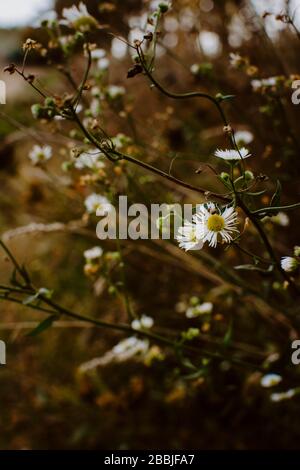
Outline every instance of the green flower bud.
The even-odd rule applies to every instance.
[[[72,162],[66,161],[64,162],[63,162],[61,166],[62,170],[62,171],[67,172],[71,169],[73,165],[72,166]]]
[[[222,172],[220,175],[220,179],[226,184],[230,183],[230,175],[226,172]]]
[[[73,139],[78,139],[79,141],[80,137],[80,134],[77,129],[72,129],[69,133],[70,138]]]
[[[194,306],[198,305],[200,300],[199,299],[197,296],[194,296],[190,298],[190,305]]]
[[[158,5],[160,6],[158,6],[161,12],[162,13],[166,13],[168,11],[169,7],[169,5],[167,3],[163,2]]]
[[[246,172],[245,170],[245,179],[248,181],[253,181],[254,179],[254,175],[251,171],[247,170]]]
[[[297,258],[298,257],[300,256],[300,246],[295,246],[294,249],[294,254]]]
[[[53,107],[55,106],[55,102],[53,98],[49,97],[48,96],[45,100],[45,106],[48,107]]]
[[[183,331],[181,335],[184,340],[190,341],[199,336],[200,332],[201,331],[197,328],[190,328],[186,331],[184,333]]]
[[[115,287],[114,286],[110,286],[108,290],[109,294],[111,295],[115,295],[117,291]]]
[[[31,111],[34,118],[35,119],[42,119],[40,118],[44,117],[44,108],[39,104],[35,104],[31,106]]]

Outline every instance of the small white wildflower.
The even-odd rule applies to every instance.
[[[281,259],[281,265],[282,269],[286,272],[292,272],[296,270],[299,264],[299,263],[296,258],[291,257],[287,256],[282,258]]]
[[[110,62],[108,58],[106,57],[99,59],[97,63],[97,66],[99,70],[107,70],[109,68]]]
[[[194,73],[192,74],[197,75],[199,72],[199,64],[195,63],[196,64],[193,64],[190,68],[191,73]]]
[[[34,165],[48,161],[52,156],[52,148],[49,146],[44,146],[34,145],[34,146],[28,155],[31,161]]]
[[[214,154],[215,156],[224,160],[231,161],[236,161],[245,159],[251,156],[251,155],[248,150],[244,147],[243,147],[239,149],[239,151],[232,149],[227,149],[223,150],[221,149],[217,149]]]
[[[273,393],[271,394],[270,399],[273,402],[278,402],[290,399],[296,395],[296,391],[294,389],[290,389],[285,392]]]
[[[106,51],[103,49],[99,48],[91,51],[91,56],[93,60],[98,60],[104,58],[106,55]]]
[[[212,313],[213,309],[213,303],[209,302],[204,302],[204,303],[191,307],[189,307],[186,311],[186,317],[189,318],[195,318],[202,315],[209,315]]]
[[[85,168],[87,168],[95,171],[101,169],[105,168],[105,163],[100,158],[104,155],[99,153],[97,155],[97,149],[94,149],[95,154],[93,154],[93,150],[90,151],[92,152],[85,152],[81,153],[79,157],[76,160],[74,165],[76,169],[80,169],[81,170]]]
[[[271,217],[271,222],[272,222],[279,225],[284,227],[289,225],[290,221],[290,220],[287,214],[283,212],[280,212],[276,215]]]
[[[102,256],[103,252],[102,248],[98,246],[96,246],[92,248],[87,250],[84,252],[84,256],[87,262],[93,261],[98,259]]]
[[[125,93],[126,89],[122,86],[113,85],[109,85],[106,89],[107,94],[109,98],[113,100],[122,97]]]
[[[151,329],[154,323],[154,322],[153,318],[145,315],[141,315],[143,316],[139,319],[135,319],[131,324],[132,328],[136,330],[147,329]]]
[[[93,86],[91,89],[91,95],[94,97],[100,98],[101,96],[101,91],[99,87],[97,86]]]
[[[270,78],[260,79],[262,80],[256,79],[255,79],[251,81],[251,85],[254,91],[259,91],[261,88],[268,87],[276,86],[277,82],[277,77],[268,77]]]
[[[272,373],[268,374],[267,374],[262,377],[260,382],[261,386],[265,388],[269,388],[277,385],[282,381],[282,377],[280,375]]]
[[[257,79],[255,79],[251,81],[251,84],[253,91],[258,91],[262,86],[261,80]]]
[[[96,28],[98,24],[97,20],[89,14],[86,5],[81,1],[78,7],[74,5],[72,7],[63,9],[62,15],[64,19],[60,21],[61,24],[66,25],[75,29],[82,32],[87,32],[92,30]]]
[[[112,139],[113,144],[117,151],[118,150],[122,150],[125,146],[130,144],[132,143],[132,139],[128,136],[122,133],[119,133],[114,137]]]
[[[242,131],[237,131],[235,134],[235,139],[237,143],[237,145],[246,145],[252,142],[254,138],[253,134],[249,131],[245,130],[240,130]]]
[[[193,250],[198,250],[202,249],[203,245],[203,240],[197,236],[197,229],[196,225],[187,221],[184,221],[184,225],[181,227],[179,227],[178,232],[176,236],[176,239],[180,245],[178,246],[186,251]]]
[[[125,361],[137,355],[142,355],[146,354],[149,349],[149,340],[141,340],[134,336],[132,336],[121,341],[111,350],[114,355],[115,359],[119,362]]]
[[[136,319],[132,321],[131,326],[134,330],[138,330],[137,331],[141,329],[141,324],[140,320]]]
[[[148,329],[152,328],[154,321],[152,317],[144,315],[142,315],[141,319],[141,323],[142,327]]]
[[[105,197],[94,193],[90,195],[85,199],[85,206],[87,210],[88,213],[92,214],[96,214],[98,209],[103,209],[108,212],[110,211],[111,206],[109,200]]]
[[[72,35],[63,36],[61,36],[57,39],[62,48],[72,45],[73,41],[74,40]]]
[[[233,207],[227,207],[223,209],[218,208],[215,204],[211,203],[209,205],[205,204],[201,204],[197,209],[197,213],[192,217],[196,225],[197,235],[203,242],[203,243],[208,242],[210,246],[215,248],[217,245],[219,237],[224,243],[230,243],[233,239],[234,232],[238,232],[237,225],[237,213]]]
[[[243,65],[244,61],[240,54],[238,53],[231,52],[229,55],[229,57],[230,65],[235,68],[238,68],[242,63]]]
[[[207,314],[211,314],[213,310],[213,303],[211,302],[205,302],[199,305],[198,304],[197,311],[202,315]]]
[[[91,115],[95,118],[97,118],[101,112],[101,103],[99,99],[97,98],[93,98],[90,105],[90,110],[89,108]]]

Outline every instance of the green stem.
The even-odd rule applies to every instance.
[[[264,230],[261,225],[260,221],[256,217],[248,208],[240,198],[238,198],[238,204],[242,209],[245,214],[251,221],[255,227],[259,234],[269,254],[271,260],[273,261],[282,277],[290,284],[295,292],[300,293],[299,287],[294,283],[290,277],[287,272],[285,272],[281,266],[280,262],[277,258],[274,251],[272,246]]]
[[[225,202],[229,202],[229,199],[227,197],[220,194],[209,191],[209,190],[192,185],[174,177],[167,173],[147,163],[137,159],[133,157],[119,152],[113,149],[109,150],[105,149],[101,144],[85,127],[82,123],[77,115],[73,113],[74,120],[76,121],[79,127],[87,138],[89,139],[92,144],[108,157],[110,161],[114,162],[120,160],[125,160],[160,176],[181,186],[204,195],[208,195],[211,197],[221,200]],[[115,158],[111,156],[114,154]]]
[[[275,212],[280,211],[291,210],[295,209],[300,208],[300,203],[295,203],[295,204],[284,206],[272,206],[264,208],[263,208],[253,211],[252,212],[253,215],[264,214],[264,213]]]

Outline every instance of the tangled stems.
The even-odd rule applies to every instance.
[[[283,270],[280,263],[275,254],[272,246],[259,220],[248,208],[244,203],[239,196],[237,202],[245,214],[251,221],[255,227],[260,236],[271,259],[276,266],[279,272],[285,281],[287,281],[294,291],[298,294],[300,294],[300,289],[293,281],[288,274],[288,273]]]
[[[226,118],[226,116],[217,98],[215,98],[208,94],[203,92],[199,92],[175,93],[165,89],[154,77],[152,73],[150,72],[148,67],[144,59],[142,51],[140,47],[137,47],[136,50],[141,64],[146,75],[150,80],[155,87],[162,93],[168,97],[172,99],[178,99],[180,100],[198,98],[203,98],[208,100],[214,104],[217,108],[223,121],[224,126],[228,126],[229,124]]]
[[[112,161],[120,160],[122,159],[128,161],[144,168],[177,184],[186,188],[205,195],[207,197],[213,197],[228,203],[231,202],[229,198],[220,194],[208,191],[205,189],[197,187],[178,179],[151,165],[134,158],[134,157],[123,154],[113,149],[107,150],[85,127],[77,115],[74,109],[72,109],[73,117],[84,134],[91,142]],[[275,254],[271,244],[256,215],[263,210],[252,212],[248,208],[239,195],[239,193],[234,190],[235,200],[236,198],[236,204],[240,206],[244,213],[251,221],[257,230],[264,244],[272,262],[277,268],[283,279],[289,283],[295,292],[300,293],[300,289],[283,269]],[[291,208],[299,207],[297,204],[291,206]],[[199,96],[196,92],[195,96]],[[214,102],[216,101],[211,97]]]
[[[132,334],[152,340],[165,345],[171,348],[176,352],[183,352],[200,354],[203,357],[220,360],[226,359],[237,365],[257,370],[260,368],[259,364],[253,364],[237,358],[228,356],[222,352],[214,352],[196,348],[183,343],[182,340],[176,340],[145,330],[136,330],[127,324],[115,324],[96,319],[92,317],[80,314],[66,308],[58,304],[43,293],[43,289],[37,289],[33,284],[27,272],[19,264],[11,252],[2,240],[0,240],[0,245],[8,256],[20,278],[24,281],[24,285],[18,282],[13,286],[0,285],[0,299],[26,306],[32,309],[40,311],[54,317],[64,315],[75,320],[91,324],[97,327],[109,329]],[[25,299],[19,298],[20,295],[26,296]],[[209,339],[205,340],[209,343]],[[40,305],[41,303],[47,306]],[[244,351],[240,348],[242,353]]]
[[[144,59],[143,52],[139,45],[136,49],[141,64],[146,75],[157,89],[169,98],[178,99],[205,98],[212,102],[217,108],[224,124],[224,128],[228,133],[230,140],[234,147],[238,152],[240,154],[239,148],[235,139],[234,132],[231,127],[219,100],[208,94],[200,92],[193,92],[178,94],[180,93],[174,93],[167,90],[154,78],[147,65]],[[257,216],[260,212],[268,211],[268,209],[261,209],[255,212],[251,212],[236,191],[233,184],[233,191],[236,204],[240,206],[244,213],[252,222],[260,236],[272,261],[276,266],[283,279],[289,283],[295,292],[300,293],[300,289],[283,269],[275,254],[271,244]],[[287,207],[291,209],[299,207],[300,204],[295,204]],[[241,160],[243,168],[243,175],[245,174],[244,163],[242,156]],[[269,210],[274,210],[273,208]]]
[[[228,197],[224,195],[212,192],[204,188],[199,187],[183,181],[147,163],[137,159],[131,156],[121,153],[113,148],[108,149],[98,141],[93,134],[88,131],[88,130],[83,124],[73,108],[71,108],[73,118],[87,139],[107,157],[110,161],[115,162],[119,160],[125,160],[143,168],[168,180],[178,185],[199,193],[208,197],[208,196],[228,203],[230,201]]]
[[[76,107],[82,97],[83,91],[89,76],[92,60],[90,48],[88,43],[85,43],[85,50],[88,56],[87,64],[83,79],[79,87],[76,95],[68,109],[71,113],[72,117],[87,139],[107,157],[110,161],[114,162],[122,159],[141,167],[170,181],[181,186],[199,193],[207,197],[215,198],[223,202],[230,203],[230,198],[226,195],[218,194],[185,182],[147,163],[125,154],[119,152],[112,147],[108,149],[106,145],[102,145],[94,135],[85,127],[76,113]],[[175,93],[166,90],[153,76],[152,72],[154,56],[149,68],[145,60],[141,46],[137,45],[135,49],[137,53],[144,72],[151,82],[158,90],[169,98],[182,100],[187,99],[200,98],[207,99],[215,105],[220,115],[224,125],[224,129],[228,134],[230,141],[239,154],[239,148],[236,142],[233,131],[222,107],[220,99],[203,92]],[[238,193],[233,186],[233,192],[235,200],[256,228],[269,254],[270,258],[277,268],[284,280],[288,281],[295,291],[299,292],[299,289],[289,276],[282,268],[276,256],[267,236],[262,227],[258,218],[261,213],[268,211],[268,207],[254,212],[250,211]],[[47,96],[33,84],[24,73],[24,68],[26,57],[25,53],[22,71],[16,70],[31,86],[45,98]],[[241,157],[243,175],[245,174],[243,158]],[[287,207],[292,209],[298,207],[298,203]]]
[[[79,117],[76,113],[76,108],[80,100],[83,99],[83,94],[88,78],[91,66],[91,54],[89,44],[85,43],[84,49],[88,57],[86,68],[84,72],[83,78],[70,103],[65,104],[66,117],[74,121],[87,139],[91,143],[113,163],[120,160],[125,160],[168,180],[178,185],[201,194],[208,198],[215,198],[227,204],[235,204],[240,206],[246,216],[251,220],[264,244],[269,255],[272,264],[276,266],[281,276],[292,286],[294,290],[300,291],[288,274],[281,267],[280,263],[277,259],[271,244],[260,222],[260,217],[264,212],[268,212],[268,208],[262,209],[252,212],[247,206],[242,198],[242,191],[236,191],[233,184],[232,190],[227,194],[219,194],[191,184],[181,180],[162,170],[145,162],[128,155],[126,155],[116,150],[109,138],[103,130],[103,140],[98,138],[91,132],[87,129]],[[165,89],[154,77],[152,73],[155,55],[155,47],[152,60],[150,66],[148,66],[141,47],[137,45],[136,49],[139,59],[141,65],[145,74],[154,86],[162,93],[169,98],[179,100],[198,98],[202,98],[208,100],[217,108],[226,132],[231,143],[239,154],[239,148],[235,140],[234,133],[230,125],[222,106],[222,102],[229,97],[219,96],[214,97],[206,93],[201,92],[177,93],[171,92]],[[44,98],[48,97],[34,85],[29,77],[24,75],[24,66],[22,72],[15,70]],[[128,298],[125,298],[125,303],[128,315],[131,319],[133,316]],[[241,156],[241,169],[242,177],[245,178],[244,162]],[[291,208],[295,208],[298,205],[292,205]]]

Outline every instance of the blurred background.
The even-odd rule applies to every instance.
[[[217,449],[297,448],[300,437],[298,420],[299,398],[272,404],[268,393],[259,386],[261,373],[233,366],[228,361],[203,363],[203,372],[199,377],[187,379],[188,371],[183,363],[179,365],[172,352],[163,350],[161,360],[131,360],[123,364],[108,363],[82,375],[80,365],[101,356],[125,336],[64,321],[34,339],[25,335],[41,318],[40,314],[3,301],[0,305],[0,338],[7,342],[7,365],[0,368],[0,449],[189,449]],[[73,4],[73,0],[9,0],[0,8],[0,77],[7,85],[7,104],[0,107],[0,232],[20,261],[25,263],[37,284],[53,290],[59,303],[71,309],[112,322],[125,322],[123,307],[100,278],[93,282],[84,275],[83,251],[97,244],[95,225],[81,226],[86,188],[79,176],[62,171],[62,164],[68,159],[69,146],[61,123],[50,123],[36,131],[30,108],[39,98],[19,76],[2,73],[8,63],[22,64],[22,43],[29,37],[43,42],[47,40],[39,25],[42,19],[51,19]],[[299,108],[291,103],[291,81],[300,74],[300,42],[293,28],[273,16],[287,12],[294,17],[295,26],[300,28],[299,0],[177,0],[164,19],[155,72],[168,89],[179,91],[202,89],[213,95],[219,92],[238,96],[233,105],[227,104],[227,110],[234,129],[252,132],[253,171],[270,175],[270,187],[280,177],[284,190],[284,204],[297,202],[300,194],[296,176],[300,170]],[[231,270],[227,279],[216,270],[211,251],[189,256],[172,243],[139,240],[125,242],[122,247],[127,267],[128,287],[135,309],[154,318],[159,328],[174,332],[197,326],[208,339],[224,338],[233,323],[233,341],[250,345],[249,355],[258,364],[270,355],[277,360],[274,369],[285,377],[282,391],[300,385],[297,371],[289,364],[290,325],[269,322],[269,317],[277,314],[276,294],[268,292],[267,279],[263,274],[251,274],[251,282],[270,298],[269,304],[239,287],[248,279],[246,273],[237,279]],[[126,75],[132,61],[128,47],[115,36],[121,36],[131,41],[143,36],[148,14],[159,2],[143,0],[103,1],[85,1],[89,11],[115,35],[100,31],[94,39],[98,47],[105,49],[109,62],[108,83],[126,87],[126,97],[122,103],[105,109],[105,123],[110,135],[127,134],[133,143],[131,150],[151,163],[167,170],[175,157],[173,174],[193,183],[219,190],[217,181],[212,187],[211,173],[207,167],[199,176],[195,172],[201,163],[212,163],[210,155],[226,143],[216,111],[207,102],[173,102],[151,90],[145,78],[140,76],[127,80]],[[127,194],[133,202],[199,202],[192,194],[136,169],[120,170],[118,174],[111,169],[107,171],[116,193]],[[268,221],[268,228],[278,254],[285,255],[299,240],[299,220],[292,214],[285,225]],[[58,93],[69,90],[69,85],[53,66],[34,53],[28,61],[27,70],[39,77],[44,86]],[[27,155],[37,139],[51,145],[56,153],[46,171],[31,165]],[[194,298],[214,304],[213,314],[200,320],[186,320],[185,311]],[[254,93],[251,80],[273,76],[284,77],[285,85],[274,93]],[[228,266],[248,261],[234,250],[221,251],[216,252]],[[247,70],[236,70],[230,64],[230,52],[239,53],[250,61]],[[48,225],[60,222],[66,225],[73,221],[66,229],[15,230],[33,223]],[[77,53],[71,65],[75,77],[79,82],[84,68],[83,54]],[[10,265],[1,255],[0,278],[4,284],[10,276]],[[252,245],[261,249],[253,233],[248,233]],[[114,250],[113,242],[105,242],[104,250]]]

